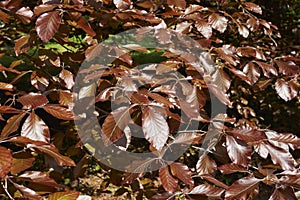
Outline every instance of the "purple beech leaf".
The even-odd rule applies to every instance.
[[[38,35],[41,39],[44,42],[48,42],[54,35],[57,31],[59,27],[61,21],[61,17],[59,11],[52,11],[50,12],[46,12],[39,16],[36,22],[36,28]]]
[[[33,140],[46,142],[50,142],[50,134],[48,126],[45,123],[42,119],[33,112],[26,118],[26,119],[22,127],[21,132],[21,136],[26,137],[27,137]]]
[[[161,150],[164,146],[168,138],[169,132],[169,127],[164,116],[160,111],[155,109],[155,107],[149,106],[148,107],[144,107],[142,111],[142,126],[144,133],[145,137],[157,150]]]

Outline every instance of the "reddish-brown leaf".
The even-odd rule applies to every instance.
[[[8,83],[2,82],[0,82],[0,90],[5,90],[12,91],[13,89],[13,85]]]
[[[174,140],[172,143],[173,144],[192,144],[196,143],[196,144],[200,142],[200,141],[204,139],[204,136],[202,134],[196,133],[180,133]]]
[[[169,167],[167,166],[160,168],[159,172],[159,176],[162,184],[164,188],[167,192],[172,192],[172,193],[176,191],[178,188],[178,181],[171,175],[169,171]]]
[[[258,67],[259,66],[257,66],[252,62],[248,62],[250,63],[246,64],[243,70],[243,71],[247,76],[248,77],[250,82],[252,85],[257,82],[260,76],[260,71]]]
[[[246,144],[244,144],[241,142],[235,139],[234,137],[227,135],[226,138],[226,146],[228,154],[233,163],[243,166],[247,167],[249,162],[251,159],[252,148]]]
[[[148,52],[148,49],[138,44],[125,44],[127,45],[123,45],[122,47],[127,48],[131,50],[133,50],[139,52]]]
[[[0,146],[0,158],[1,156],[0,163],[0,178],[5,178],[8,173],[10,172],[12,166],[13,160],[13,156],[12,158],[11,152],[10,150],[2,146]]]
[[[265,147],[268,151],[274,164],[279,164],[283,170],[294,170],[296,165],[296,162],[290,152],[284,149],[279,148],[269,144],[265,144]]]
[[[48,126],[46,125],[44,121],[33,112],[27,117],[22,127],[21,134],[21,136],[26,137],[27,137],[33,140],[46,142],[50,142],[50,134]]]
[[[238,24],[238,30],[239,34],[243,36],[245,38],[247,38],[249,35],[249,29],[248,31],[247,27],[243,26],[245,25]]]
[[[74,76],[70,71],[63,69],[62,69],[59,75],[59,76],[65,83],[67,89],[71,89],[74,85]]]
[[[65,191],[63,192],[58,192],[50,194],[48,200],[77,200],[77,197],[78,199],[80,193],[76,191]]]
[[[54,179],[50,178],[46,173],[38,171],[27,171],[22,174],[18,176],[19,179],[30,182],[36,183],[40,185],[44,185],[48,187],[59,188],[63,188],[64,186],[57,184]]]
[[[177,93],[177,97],[179,98],[180,107],[185,114],[189,117],[194,118],[198,118],[199,114],[199,105],[197,95],[197,88],[196,86],[192,86],[189,84],[184,82],[180,84],[183,94],[183,96]]]
[[[30,155],[32,154],[28,152],[19,152],[21,153],[14,154],[13,157],[13,162],[11,170],[12,175],[13,174],[17,174],[31,167],[32,165],[35,160],[34,156]]]
[[[229,174],[237,172],[248,172],[248,171],[245,167],[232,163],[228,163],[230,164],[225,164],[218,167],[219,170],[224,174]]]
[[[22,185],[16,184],[18,183],[13,183],[14,187],[16,188],[22,193],[23,197],[28,199],[35,200],[41,200],[44,198],[41,196],[33,190],[29,188]]]
[[[297,196],[296,198],[294,190],[290,187],[283,187],[285,188],[277,187],[279,188],[275,188],[271,196],[270,196],[268,200],[297,200]]]
[[[3,129],[1,133],[1,138],[5,138],[10,134],[16,131],[19,127],[21,121],[26,114],[27,113],[22,113],[15,115],[8,119],[6,124]]]
[[[275,84],[275,88],[277,93],[280,97],[286,101],[290,101],[291,100],[295,97],[297,96],[298,92],[299,91],[294,90],[289,83],[290,82],[288,82],[283,79],[277,79],[276,83]]]
[[[10,22],[9,21],[9,17],[6,13],[1,10],[0,11],[0,20],[6,23]]]
[[[191,187],[194,185],[194,180],[193,180],[191,172],[188,167],[184,164],[177,162],[175,162],[170,165],[170,167],[171,173],[180,180]]]
[[[35,6],[34,10],[34,14],[37,16],[41,15],[43,13],[51,11],[55,8],[58,7],[58,4],[40,4],[42,5]]]
[[[31,144],[33,145],[28,145],[28,147],[31,147],[54,158],[59,165],[62,166],[76,166],[76,165],[72,159],[66,156],[61,155],[55,146],[51,144],[49,145],[39,145]]]
[[[30,80],[31,78],[31,84],[37,89],[41,91],[45,91],[47,88],[49,84],[49,80],[43,76],[39,75],[37,71],[33,71],[35,72],[32,72],[31,76]]]
[[[29,48],[30,47],[28,43],[30,36],[31,35],[27,35],[20,37],[21,38],[15,40],[15,44],[14,49],[16,56],[17,56],[23,53],[27,52],[27,51]]]
[[[286,62],[278,60],[273,61],[275,62],[279,69],[279,72],[285,75],[289,75],[290,76],[295,75],[300,73],[299,66],[297,66],[294,62],[290,61],[286,61]]]
[[[154,107],[148,106],[150,107],[144,107],[142,114],[142,126],[145,137],[157,150],[161,150],[164,146],[168,138],[169,132],[169,127],[163,115],[160,111],[155,109],[155,107]]]
[[[29,24],[31,21],[32,15],[33,17],[33,12],[31,11],[29,7],[23,7],[18,10],[16,12],[17,15],[24,24]]]
[[[46,145],[47,143],[45,142],[33,140],[26,137],[20,136],[16,136],[18,137],[15,137],[8,139],[8,142],[11,142],[24,145],[34,144],[38,146],[42,145]]]
[[[212,94],[216,96],[220,102],[226,105],[231,106],[231,103],[228,96],[224,90],[223,88],[216,86],[218,85],[212,84],[207,84],[208,87],[210,92],[212,92]]]
[[[126,126],[127,126],[131,119],[130,112],[130,107],[121,107],[117,109],[112,111],[106,118],[102,126],[103,138],[104,143],[105,145],[109,145],[124,136],[124,134],[123,132]]]
[[[209,184],[201,184],[203,185],[199,185],[192,189],[188,194],[195,195],[203,195],[207,197],[209,197],[215,199],[221,199],[221,197],[223,193],[225,190],[220,188],[217,188]]]
[[[93,30],[91,26],[88,22],[84,17],[80,17],[78,21],[77,22],[77,27],[78,27],[85,31],[89,36],[94,37],[96,34],[94,30]]]
[[[214,13],[209,16],[208,21],[212,26],[215,29],[222,33],[225,32],[227,25],[228,20],[223,16],[220,15],[216,13]]]
[[[119,10],[124,10],[129,9],[132,5],[132,4],[131,0],[113,0],[113,2],[115,5]]]
[[[244,5],[247,10],[257,13],[261,15],[262,14],[262,10],[260,6],[254,3],[250,2],[245,2]]]
[[[54,105],[49,104],[42,107],[46,112],[47,112],[53,116],[59,119],[68,120],[74,120],[75,117],[73,112],[72,111],[72,110],[66,108],[58,105],[52,104]]]
[[[273,65],[262,62],[256,61],[252,61],[255,63],[263,70],[264,77],[265,76],[269,78],[274,77],[272,76],[277,76],[278,74],[276,69]]]
[[[226,200],[234,199],[238,199],[248,195],[252,193],[258,186],[261,180],[254,177],[245,177],[236,181],[226,190],[225,197]]]
[[[296,170],[291,172],[287,171],[287,174],[282,176],[279,180],[281,184],[289,185],[299,189],[300,187],[300,175],[299,171]],[[284,175],[284,172],[283,173]]]
[[[146,94],[151,98],[155,100],[156,102],[161,103],[166,106],[172,108],[175,106],[165,97],[164,97],[157,93],[153,93],[149,92]]]
[[[197,172],[199,175],[204,174],[210,174],[217,170],[217,165],[215,161],[206,154],[204,153],[199,159],[196,166]]]
[[[22,104],[24,109],[36,109],[37,107],[41,107],[47,104],[48,102],[47,96],[35,93],[32,93],[22,96],[16,100]]]
[[[59,90],[59,102],[62,106],[66,106],[70,108],[73,108],[74,104],[73,99],[73,95],[70,91],[64,90]]]
[[[300,138],[293,134],[289,133],[277,133],[269,134],[273,132],[267,131],[266,134],[270,142],[272,143],[272,141],[273,141],[281,143],[296,145],[294,146],[299,147],[300,145]],[[279,146],[278,144],[275,146]]]
[[[215,185],[225,189],[227,189],[229,186],[218,180],[211,175],[209,174],[203,174],[199,176],[201,177],[201,178],[214,184]]]
[[[186,1],[184,0],[167,0],[167,4],[171,6],[177,7],[178,8],[185,9],[186,7]]]
[[[61,18],[59,11],[53,11],[51,12],[43,13],[43,14],[39,16],[36,22],[36,28],[38,35],[44,43],[50,40],[58,30],[60,24]]]
[[[257,59],[262,60],[266,60],[266,59],[262,52],[261,52],[257,49],[253,47],[239,47],[238,49],[237,47],[237,52],[239,56],[251,57],[255,57]]]
[[[162,28],[158,29],[155,30],[155,35],[158,41],[162,44],[167,44],[171,42],[171,33],[168,29]]]
[[[267,138],[264,132],[254,128],[248,127],[244,126],[246,127],[241,127],[232,129],[228,131],[231,134],[235,137],[246,142],[254,142],[262,140],[267,139]]]
[[[206,38],[209,39],[212,35],[212,29],[211,25],[204,21],[198,21],[195,25],[195,26],[200,33]]]
[[[91,46],[88,48],[87,49],[85,52],[86,61],[89,62],[94,59],[98,56],[99,56],[103,48],[103,45],[99,44],[94,44],[96,45]]]
[[[10,106],[0,106],[0,113],[7,113],[14,114],[18,114],[22,112],[24,111],[22,111],[17,109]]]

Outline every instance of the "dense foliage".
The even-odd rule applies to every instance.
[[[295,194],[300,188],[300,141],[299,122],[300,116],[299,73],[299,46],[289,34],[296,36],[299,31],[296,1],[276,1],[269,11],[263,12],[267,7],[264,0],[256,2],[233,0],[200,1],[178,0],[144,0],[140,1],[122,0],[44,0],[36,1],[8,0],[0,2],[0,155],[0,193],[4,198],[15,199],[21,198],[34,199],[84,199],[107,192],[112,185],[117,186],[111,193],[116,196],[122,196],[126,199],[268,199],[272,200],[297,199]],[[83,137],[102,142],[107,146],[117,146],[121,151],[139,152],[152,152],[157,158],[134,164],[139,169],[134,173],[126,173],[110,168],[88,154],[101,154],[96,147],[82,142]],[[80,183],[81,178],[93,174],[101,175],[102,183],[96,192]],[[187,146],[186,152],[172,163],[164,156],[167,152]],[[266,20],[280,5],[289,15],[280,15],[280,20],[272,19],[273,23]],[[136,38],[117,38],[116,34],[137,28]],[[186,35],[198,42],[199,54],[187,51],[194,46],[181,35]],[[113,62],[103,65],[94,61],[102,54],[112,58]],[[211,105],[227,106],[227,113],[213,114]],[[89,118],[99,120],[102,134],[89,124]],[[174,45],[174,33],[178,34],[175,39],[183,46],[166,49],[160,47]],[[155,164],[159,160],[159,171],[147,172],[148,167]],[[83,81],[86,86],[76,90],[75,77]],[[151,37],[157,43],[148,49],[147,37]],[[120,46],[107,45],[114,40],[120,40]],[[213,132],[208,131],[209,124],[214,127]],[[148,63],[152,64],[145,68],[138,67]],[[204,68],[208,62],[214,68]],[[144,135],[143,139],[135,136],[139,134]],[[109,106],[112,100],[116,107]],[[203,68],[197,69],[198,63]],[[96,93],[93,99],[94,88]]]

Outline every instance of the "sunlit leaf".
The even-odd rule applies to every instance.
[[[78,199],[80,193],[76,191],[65,191],[63,192],[58,192],[50,194],[48,200],[77,200],[77,197]]]
[[[33,140],[41,141],[45,142],[49,142],[50,140],[50,134],[48,126],[45,123],[42,119],[33,112],[27,117],[22,127],[21,134],[21,136],[27,137]]]
[[[223,16],[220,15],[216,13],[214,13],[209,16],[208,21],[212,26],[215,29],[222,33],[225,32],[226,28],[227,28],[227,24],[228,20]]]
[[[191,172],[187,166],[183,164],[178,162],[175,162],[170,165],[170,169],[172,174],[183,182],[191,187],[194,185],[194,180],[192,178]]]
[[[38,35],[44,43],[50,40],[54,35],[57,31],[59,27],[61,21],[61,17],[59,11],[52,11],[50,12],[44,13],[38,17],[37,21],[36,22],[36,28]]]
[[[22,96],[16,100],[19,102],[23,105],[24,109],[36,109],[37,107],[41,107],[45,105],[49,102],[46,96],[44,95],[39,94],[35,93],[32,93]]]
[[[160,168],[159,172],[159,176],[162,184],[164,188],[167,192],[174,192],[176,191],[178,187],[178,183],[177,183],[178,181],[171,175],[169,171],[169,167],[167,166]]]
[[[198,161],[196,166],[197,172],[199,175],[204,174],[210,174],[217,170],[217,165],[215,161],[206,154],[204,154],[206,153],[202,154]]]
[[[155,107],[144,107],[142,114],[142,125],[144,133],[146,138],[157,150],[161,150],[165,144],[168,138],[169,132],[169,127],[162,113],[154,108]]]
[[[53,104],[54,105],[49,104],[43,107],[43,108],[46,112],[59,119],[68,120],[74,120],[75,118],[74,114],[71,110],[61,106]]]

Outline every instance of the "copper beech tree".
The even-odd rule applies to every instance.
[[[7,0],[0,2],[0,157],[0,193],[2,197],[12,199],[85,199],[95,195],[94,191],[80,190],[80,185],[75,187],[72,183],[87,175],[86,171],[95,161],[100,166],[103,177],[102,192],[111,184],[119,187],[115,195],[127,193],[127,199],[261,199],[278,200],[295,199],[300,187],[299,156],[299,101],[299,52],[278,52],[278,42],[282,36],[275,25],[263,19],[261,6],[250,1],[238,0],[191,1],[187,0],[143,0],[139,1],[123,0],[45,0],[33,1]],[[90,98],[76,98],[90,92],[91,88],[85,87],[78,92],[74,89],[77,75],[87,82],[96,81],[95,107],[101,130],[98,136],[105,146],[116,145],[124,151],[139,152],[167,152],[188,144],[187,150],[172,163],[162,161],[159,171],[146,172],[151,162],[138,163],[140,170],[135,173],[126,173],[110,168],[86,153],[94,148],[84,145],[80,138],[75,121],[80,121],[93,103]],[[159,48],[160,44],[173,46],[171,32],[188,36],[198,43],[199,53],[188,58],[193,61],[201,58],[202,63],[213,63],[215,71],[208,73],[199,71],[186,59],[187,54]],[[141,38],[123,38],[127,43],[121,49],[114,46],[100,46],[103,41],[119,40],[117,34],[129,30],[140,30],[135,34]],[[211,108],[213,101],[227,108],[226,113],[213,116]],[[108,65],[93,62],[100,55],[108,56],[114,60]],[[147,48],[147,39],[145,35],[154,38],[158,48]],[[135,125],[140,126],[143,138],[135,138]],[[215,127],[214,137],[209,138],[208,131],[209,123]],[[192,45],[178,36],[177,40],[188,48]],[[86,126],[86,134],[93,134],[93,127]],[[74,105],[79,102],[83,109],[74,111]],[[117,108],[113,110],[110,105],[113,97]],[[84,62],[91,63],[84,69],[79,68]],[[137,67],[148,63],[152,64],[144,69]],[[187,128],[175,135],[181,125]],[[196,129],[189,129],[190,124],[198,124]],[[176,73],[181,73],[182,79],[177,78]]]

